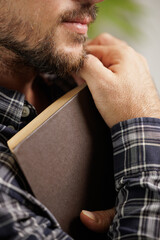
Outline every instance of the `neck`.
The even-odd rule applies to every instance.
[[[34,105],[37,110],[37,112],[41,112],[49,103],[48,99],[44,92],[43,93],[43,89],[40,89],[35,81],[37,74],[32,68],[27,67],[22,63],[16,63],[16,57],[14,53],[2,47],[0,47],[0,86],[7,88],[7,89],[16,90],[24,94],[26,99],[27,100],[32,104]]]
[[[16,90],[26,95],[29,89],[30,91],[33,85],[34,81],[34,80],[37,74],[36,73],[34,70],[28,67],[24,66],[24,64],[18,63],[17,64],[15,60],[16,58],[15,54],[8,50],[2,47],[0,47],[0,85],[9,89]]]

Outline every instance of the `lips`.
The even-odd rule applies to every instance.
[[[76,18],[71,20],[67,20],[67,22],[70,22],[73,23],[71,22],[76,23],[87,25],[89,25],[92,21],[91,17],[86,17],[82,18]]]
[[[67,29],[68,27],[68,30],[75,32],[79,34],[86,35],[88,31],[88,26],[92,21],[91,17],[84,17],[83,19],[81,18],[69,19],[63,22],[63,24]]]

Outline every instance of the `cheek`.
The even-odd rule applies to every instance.
[[[32,27],[36,26],[40,29],[45,27],[47,29],[54,25],[57,20],[57,19],[61,12],[61,5],[57,2],[60,2],[57,0],[14,0],[14,3],[9,3],[9,16],[15,16],[20,23],[28,25],[31,24]]]
[[[31,21],[36,23],[48,26],[55,24],[56,21],[58,17],[61,13],[61,5],[63,4],[58,4],[59,0],[34,0],[36,1],[30,0],[26,0],[27,2],[27,10],[28,8],[27,14],[30,18]],[[24,14],[26,15],[25,12]],[[29,5],[28,3],[29,1]]]

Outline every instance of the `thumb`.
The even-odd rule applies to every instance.
[[[113,220],[115,213],[115,208],[112,208],[112,209],[101,211],[96,211],[92,212],[83,210],[80,215],[80,218],[83,224],[89,229],[96,232],[106,232],[111,224]]]

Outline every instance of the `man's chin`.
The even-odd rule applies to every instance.
[[[76,73],[82,68],[86,54],[82,47],[74,48],[74,50],[69,47],[65,48],[64,50],[64,48],[49,56],[43,62],[39,62],[37,70],[42,73],[53,73],[59,76],[60,77],[64,77]]]
[[[84,59],[86,55],[86,53],[84,49],[84,44],[80,43],[68,44],[63,43],[63,44],[56,46],[56,52],[54,48],[54,51],[52,53],[52,57],[50,60],[51,64],[52,62],[53,71],[60,76],[61,75],[70,75],[80,70],[80,69],[83,65]]]
[[[73,44],[75,45],[70,45],[62,46],[57,50],[57,54],[63,55],[69,58],[73,58],[74,60],[78,59],[77,60],[84,54],[84,48],[83,44]]]

